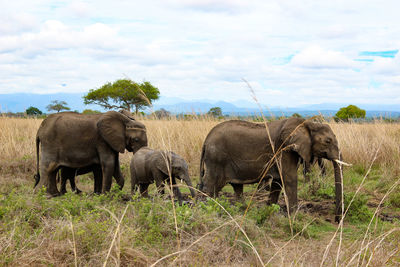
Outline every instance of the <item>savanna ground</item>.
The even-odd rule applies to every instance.
[[[299,209],[292,217],[288,218],[282,195],[278,205],[265,206],[267,194],[259,191],[250,202],[255,186],[245,186],[245,202],[234,202],[232,188],[228,185],[224,188],[222,197],[180,206],[173,202],[167,194],[163,197],[156,194],[152,184],[149,200],[135,195],[130,202],[125,198],[130,192],[129,169],[130,153],[121,154],[121,163],[126,182],[122,191],[114,187],[109,195],[93,195],[93,182],[90,174],[76,178],[78,187],[85,192],[80,195],[69,193],[60,197],[48,199],[43,191],[33,195],[33,176],[36,171],[35,136],[41,119],[20,119],[0,117],[0,266],[7,266],[115,266],[164,266],[169,265],[196,266],[400,266],[400,140],[400,125],[378,121],[366,124],[329,122],[338,139],[345,161],[354,164],[350,167],[344,167],[344,201],[347,212],[343,225],[334,224],[334,181],[331,165],[327,177],[322,177],[314,166],[311,183],[306,184],[299,167]],[[142,119],[148,129],[149,147],[172,150],[184,157],[188,162],[193,183],[197,184],[201,147],[206,135],[219,121],[202,117],[194,117],[190,120],[160,120]],[[188,190],[182,184],[181,190],[188,196]]]

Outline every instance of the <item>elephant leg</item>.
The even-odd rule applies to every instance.
[[[217,167],[219,166],[210,166],[210,168],[206,168],[205,173],[203,179],[204,183],[203,184],[203,191],[211,197],[218,197],[218,194],[221,190],[225,184],[220,181],[223,171],[222,171]],[[210,165],[205,165],[207,166],[212,165],[214,164],[208,164]]]
[[[326,167],[323,159],[322,158],[318,158],[317,163],[318,161],[318,166],[320,167],[321,173],[322,176],[326,176]]]
[[[172,185],[173,195],[178,199],[180,206],[182,203],[182,195],[178,187],[177,186],[175,178],[172,178]]]
[[[66,176],[68,175],[68,170],[67,172],[66,167],[62,167],[60,171],[58,172],[58,175],[62,176],[61,177],[61,181],[60,194],[64,195],[67,191],[66,190],[66,185],[67,179],[70,179]]]
[[[270,174],[267,174],[261,181],[258,185],[258,186],[257,190],[259,191],[263,190],[268,191],[270,191],[271,187],[270,189],[270,184],[273,178],[274,177]]]
[[[69,178],[70,183],[72,191],[73,191],[77,194],[80,194],[82,191],[78,189],[75,182],[76,172],[73,172],[75,173],[71,176]]]
[[[308,183],[310,182],[311,170],[311,164],[308,162],[304,161],[303,164],[303,175],[305,179],[305,182]]]
[[[136,169],[134,167],[134,163],[132,162],[130,167],[131,179],[131,192],[132,196],[137,190],[139,183],[137,176]]]
[[[102,192],[105,193],[110,191],[112,182],[112,178],[114,171],[114,164],[115,164],[113,155],[109,155],[111,156],[106,156],[104,160],[103,158],[102,165],[103,183]]]
[[[279,196],[282,189],[282,187],[281,182],[279,176],[277,179],[273,179],[270,188],[270,193],[268,203],[267,203],[268,205],[275,204],[278,202]]]
[[[38,188],[40,189],[43,185],[44,187],[45,185],[47,194],[53,197],[55,196],[59,196],[60,194],[57,187],[56,178],[57,173],[58,169],[58,164],[55,162],[46,162],[41,164],[40,169],[42,171],[39,171],[43,174]]]
[[[114,177],[121,190],[122,190],[123,186],[124,186],[125,180],[120,168],[119,158],[119,154],[116,154],[115,157],[115,164]]]
[[[289,211],[292,212],[293,212],[297,205],[297,179],[290,179],[285,182],[285,186],[284,188],[288,199]]]
[[[164,184],[162,180],[157,180],[156,178],[156,184],[157,190],[159,194],[164,195],[165,191],[164,188]]]
[[[239,184],[231,183],[232,186],[234,190],[235,194],[235,196],[236,200],[241,200],[243,197],[243,184]]]
[[[140,192],[141,196],[143,197],[147,197],[147,198],[149,197],[148,192],[149,183],[141,183],[139,184]]]
[[[298,159],[296,155],[292,153],[285,153],[283,154],[282,163],[283,161],[282,167],[282,171],[284,187],[285,192],[288,199],[289,211],[292,212],[296,208],[297,204],[297,200],[298,176],[297,178]]]
[[[97,194],[101,194],[102,190],[102,185],[103,181],[102,170],[100,166],[97,166],[93,168],[94,180],[94,193]]]

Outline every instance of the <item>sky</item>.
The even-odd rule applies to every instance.
[[[260,0],[247,1],[231,0],[154,0],[140,1],[124,0],[108,1],[0,0],[0,94],[27,92],[43,94],[61,92],[82,93],[121,78],[128,78],[138,82],[149,81],[159,88],[162,97],[177,97],[187,100],[211,99],[237,103],[256,100],[264,105],[294,107],[307,104],[332,103],[375,104],[398,104],[400,100],[400,36],[399,1],[343,0],[332,1]]]

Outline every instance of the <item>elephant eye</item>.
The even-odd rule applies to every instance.
[[[330,138],[328,138],[324,141],[328,144],[331,144],[332,143],[332,139]]]
[[[139,140],[139,138],[137,137],[131,139],[135,142],[138,142]]]

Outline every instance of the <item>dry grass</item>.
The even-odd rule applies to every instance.
[[[340,145],[345,160],[353,164],[368,165],[369,160],[371,160],[376,150],[380,147],[378,155],[375,163],[384,165],[390,168],[397,165],[400,159],[400,124],[387,123],[380,121],[366,124],[350,123],[329,123],[336,135]],[[149,146],[156,149],[166,149],[171,150],[179,154],[185,158],[196,176],[200,159],[200,153],[202,144],[207,134],[219,121],[209,117],[196,117],[191,120],[168,119],[160,120],[146,119],[142,120],[148,129]],[[35,140],[36,132],[42,120],[40,119],[25,119],[0,117],[0,157],[3,166],[5,165],[32,159],[35,160]],[[122,157],[122,162],[128,163],[130,157],[130,153],[125,153]]]
[[[21,220],[26,220],[24,212],[13,211],[18,215],[12,220],[6,221],[6,216],[0,217],[0,254],[3,261],[0,265],[97,265],[148,266],[158,261],[157,266],[164,266],[169,264],[187,266],[192,264],[222,266],[260,266],[268,262],[273,266],[319,266],[328,245],[333,235],[334,230],[323,232],[318,238],[306,237],[305,233],[312,226],[324,225],[317,217],[297,223],[299,228],[293,237],[285,230],[287,218],[282,213],[276,214],[268,221],[268,225],[259,226],[239,212],[231,216],[218,216],[214,213],[207,215],[195,207],[188,216],[199,223],[189,230],[182,221],[175,222],[181,212],[185,215],[189,211],[179,211],[174,216],[162,199],[154,199],[150,207],[159,207],[161,228],[166,228],[163,238],[157,246],[145,242],[138,244],[141,232],[146,231],[146,226],[136,221],[145,202],[129,204],[112,202],[99,202],[97,222],[108,223],[108,228],[90,245],[87,235],[92,234],[88,229],[89,218],[80,219],[78,215],[50,216],[45,212],[41,213],[34,235],[21,236],[19,225]],[[36,119],[20,119],[0,117],[0,201],[4,201],[14,187],[17,193],[29,200],[25,205],[32,210],[48,209],[50,214],[60,204],[60,199],[39,201],[26,189],[32,187],[33,175],[36,170],[35,135],[42,120]],[[345,161],[364,168],[366,174],[376,151],[377,155],[372,165],[378,166],[381,171],[383,179],[395,182],[399,176],[400,125],[377,121],[369,124],[329,123],[338,139]],[[356,236],[350,232],[358,227],[354,225],[345,225],[348,229],[340,243],[335,239],[322,266],[361,266],[399,265],[400,256],[398,245],[400,241],[399,223],[387,228],[370,225]],[[208,132],[221,121],[206,117],[195,117],[190,120],[166,119],[162,120],[142,119],[148,130],[149,146],[156,149],[172,150],[185,158],[190,167],[191,177],[198,177],[201,147]],[[233,246],[236,231],[243,219],[243,230],[251,242],[242,235],[238,242]],[[128,166],[132,154],[126,152],[121,158],[121,164]],[[74,197],[72,203],[79,203],[80,199]],[[87,201],[87,197],[82,197],[82,201]],[[257,253],[261,256],[261,262],[257,257]],[[332,223],[331,228],[335,229],[336,225]],[[249,248],[250,244],[254,244],[254,248]]]

